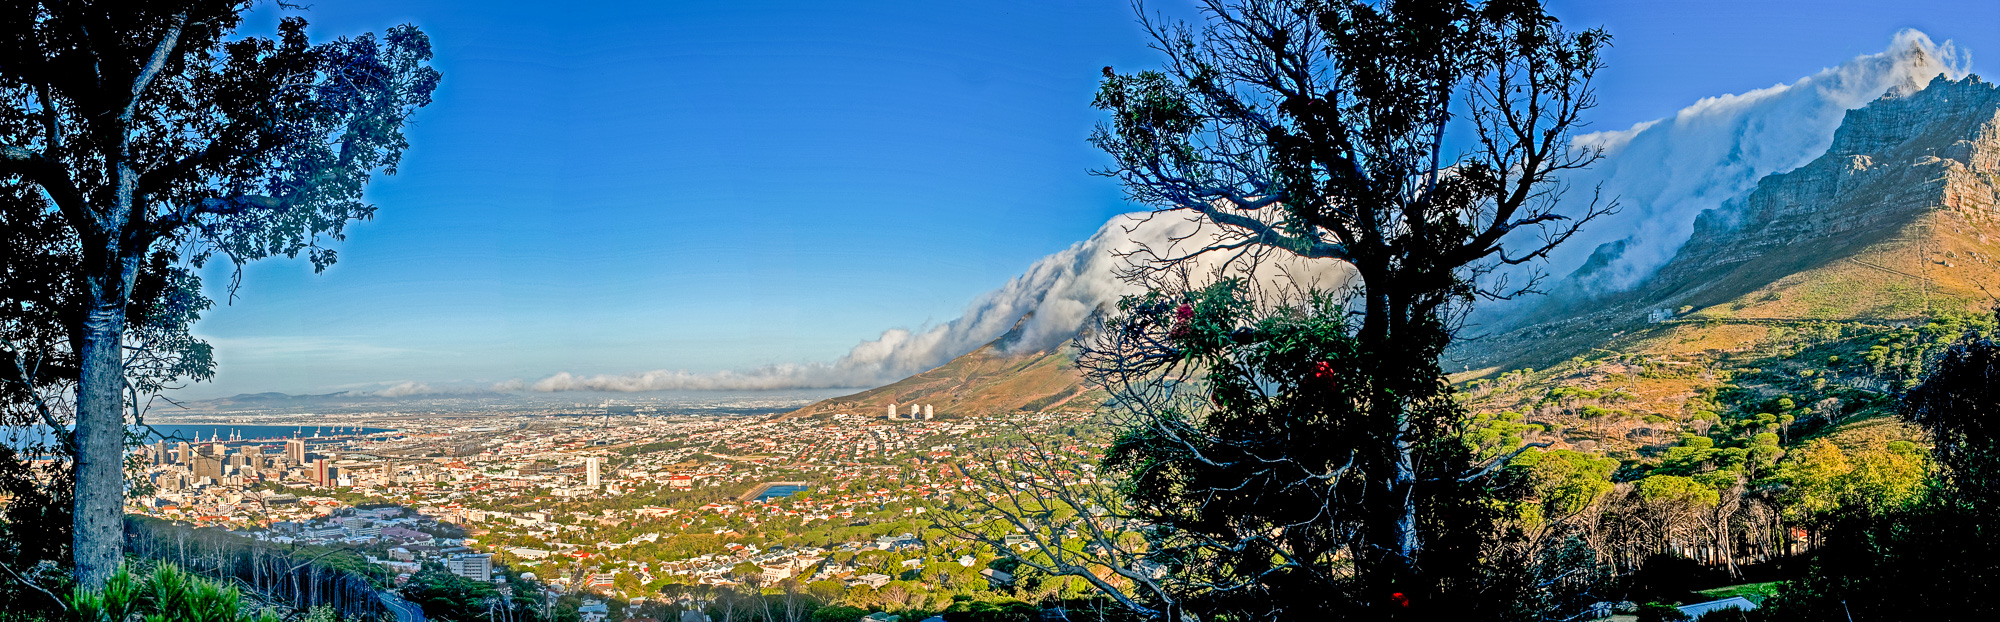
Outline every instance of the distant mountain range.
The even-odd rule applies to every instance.
[[[666,391],[643,393],[465,391],[392,395],[355,391],[305,395],[293,395],[273,392],[241,395],[182,403],[185,409],[157,409],[155,416],[195,415],[219,413],[292,414],[381,411],[459,413],[502,410],[525,410],[595,414],[625,414],[630,413],[763,415],[786,412],[829,394],[826,390],[789,390],[781,391]]]
[[[238,411],[296,411],[305,412],[377,407],[404,406],[427,403],[449,403],[460,404],[503,400],[508,396],[498,393],[470,394],[431,394],[411,396],[390,396],[358,391],[343,391],[334,393],[297,395],[275,392],[245,394],[182,403],[188,410],[201,412]]]
[[[1746,195],[1703,213],[1673,259],[1636,287],[1621,292],[1586,294],[1594,269],[1612,263],[1624,245],[1608,244],[1545,300],[1499,325],[1474,326],[1448,358],[1476,411],[1522,411],[1541,428],[1535,439],[1627,457],[1735,416],[1752,416],[1781,396],[1801,407],[1791,415],[1818,417],[1841,442],[1878,442],[1912,435],[1886,415],[1885,391],[1898,377],[1871,351],[1949,337],[1911,330],[1935,318],[1988,313],[2000,294],[2000,89],[1974,75],[1956,81],[1940,78],[1920,90],[1893,93],[1846,115],[1828,151],[1798,169],[1766,176]],[[844,412],[882,416],[888,404],[934,404],[939,415],[1093,406],[1104,397],[1090,393],[1062,349],[1007,355],[1003,339],[940,367],[887,386],[823,401],[794,412],[795,417]]]

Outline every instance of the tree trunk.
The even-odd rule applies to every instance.
[[[1398,580],[1406,579],[1413,568],[1419,546],[1417,524],[1417,504],[1416,495],[1417,475],[1414,463],[1414,448],[1410,438],[1407,419],[1403,418],[1397,425],[1393,471],[1392,492],[1398,505],[1392,532],[1394,552],[1393,566]]]
[[[124,479],[123,466],[124,422],[122,338],[126,328],[126,308],[132,283],[139,266],[137,258],[121,252],[115,240],[104,243],[103,260],[92,261],[87,281],[89,304],[81,347],[75,430],[76,460],[73,535],[74,575],[82,586],[98,586],[122,561]]]

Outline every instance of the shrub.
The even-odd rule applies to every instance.
[[[1688,616],[1677,608],[1670,605],[1656,602],[1649,602],[1640,606],[1636,617],[1638,622],[1682,622],[1688,620]]]
[[[146,622],[278,622],[280,618],[271,611],[253,613],[242,610],[242,593],[234,586],[229,586],[188,573],[171,564],[159,564],[143,577],[135,576],[128,567],[122,566],[107,579],[103,588],[96,590],[75,589],[65,599],[79,622],[125,622],[135,615]]]

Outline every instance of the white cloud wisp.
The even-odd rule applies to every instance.
[[[1140,291],[1117,276],[1125,255],[1145,248],[1164,253],[1172,249],[1191,249],[1215,236],[1213,225],[1200,225],[1177,215],[1128,214],[1114,217],[1086,240],[1035,262],[1026,272],[972,301],[959,318],[923,330],[892,329],[856,346],[833,363],[771,365],[750,370],[703,373],[661,370],[630,374],[584,376],[563,372],[532,382],[512,381],[493,386],[494,390],[643,392],[673,390],[749,390],[875,387],[932,369],[1001,337],[1020,320],[1031,313],[1011,351],[1032,352],[1056,347],[1075,336],[1093,315],[1114,306],[1120,297]],[[1286,259],[1267,262],[1258,274],[1283,270],[1289,275],[1336,286],[1343,282],[1346,268],[1332,262]],[[1192,265],[1195,272],[1213,271],[1226,259],[1218,253],[1201,257]]]

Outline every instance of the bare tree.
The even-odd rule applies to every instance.
[[[976,490],[936,518],[934,526],[955,536],[986,545],[1002,557],[1018,561],[1022,566],[1052,577],[1075,577],[1144,617],[1179,620],[1175,595],[1163,584],[1165,567],[1147,560],[1149,539],[1141,533],[1151,526],[1132,520],[1115,488],[1083,474],[1095,470],[1095,457],[1064,454],[1034,435],[1022,433],[1020,441],[986,451],[958,467],[960,474],[974,483]]]
[[[1449,597],[1466,590],[1464,568],[1478,565],[1485,520],[1473,499],[1486,478],[1527,447],[1480,462],[1455,437],[1464,418],[1437,363],[1470,303],[1535,291],[1533,263],[1614,205],[1593,195],[1568,202],[1559,175],[1589,165],[1599,154],[1569,143],[1588,109],[1605,33],[1566,30],[1536,2],[1205,0],[1199,25],[1140,17],[1166,62],[1161,70],[1121,74],[1108,67],[1095,104],[1112,116],[1092,137],[1115,163],[1100,173],[1120,180],[1133,200],[1155,207],[1155,218],[1185,217],[1203,224],[1202,233],[1132,254],[1126,277],[1150,293],[1129,299],[1087,345],[1081,365],[1132,419],[1107,465],[1122,472],[1137,513],[1159,522],[1168,564],[1183,591],[1162,602],[1197,598],[1220,610],[1257,618],[1397,617],[1472,606]],[[1297,291],[1277,305],[1259,297],[1258,269],[1276,255],[1339,262],[1356,277],[1342,292]],[[1224,256],[1220,270],[1195,271],[1196,260]]]

